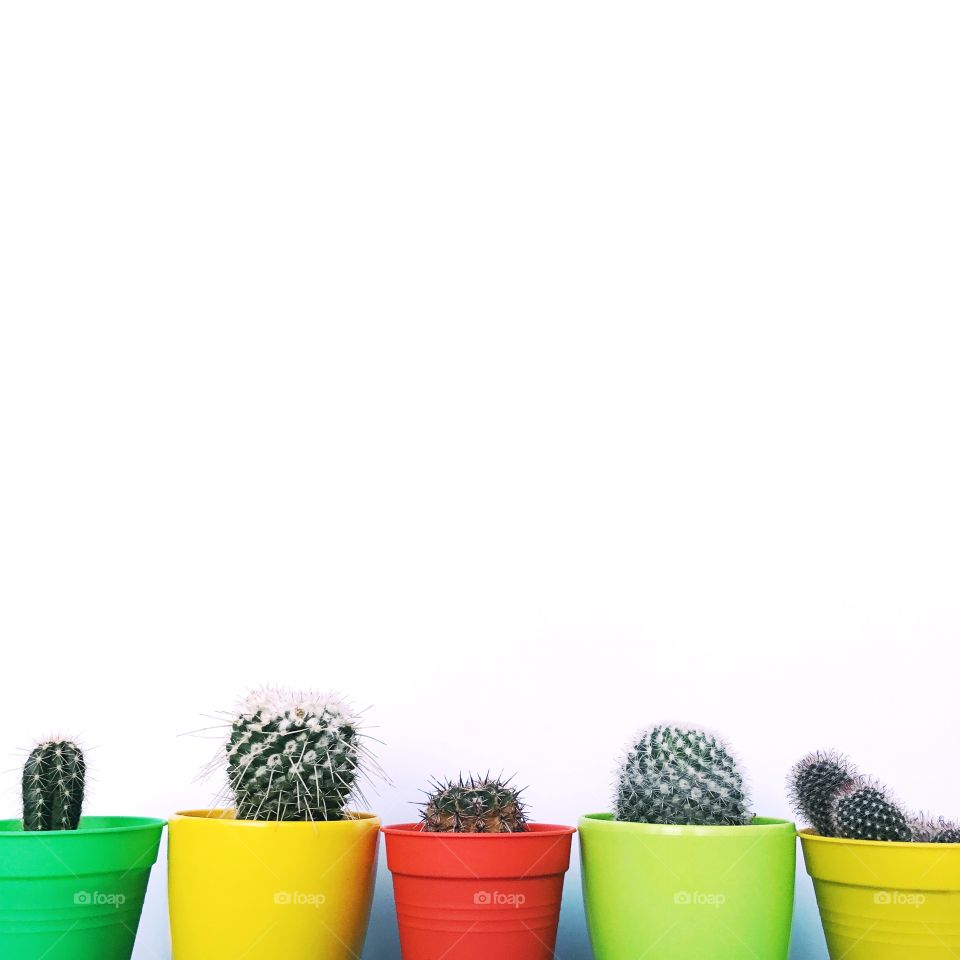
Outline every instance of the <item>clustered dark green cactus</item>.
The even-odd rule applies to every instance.
[[[727,746],[717,737],[698,729],[688,729],[671,726],[655,726],[640,734],[627,752],[618,775],[615,800],[616,820],[676,825],[748,825],[753,819],[742,775]]]
[[[522,790],[515,788],[509,779],[493,778],[488,774],[484,777],[471,775],[459,777],[457,781],[432,781],[421,811],[423,829],[427,832],[484,833],[507,833],[520,832],[526,829],[526,808],[521,799]]]
[[[82,751],[73,741],[53,739],[40,742],[30,753],[24,767],[22,779],[23,827],[25,831],[77,830],[80,820],[85,788],[85,763]]]
[[[349,705],[337,697],[308,692],[261,689],[250,693],[233,719],[226,752],[230,788],[235,799],[238,819],[251,820],[296,821],[336,821],[350,818],[347,806],[356,797],[360,797],[358,782],[368,755],[358,717]]]
[[[799,817],[810,824],[819,835],[844,839],[903,842],[960,843],[960,827],[943,819],[935,820],[910,815],[894,800],[887,789],[870,778],[858,775],[846,757],[833,752],[816,752],[808,755],[795,765],[788,778],[788,789],[793,806]]]

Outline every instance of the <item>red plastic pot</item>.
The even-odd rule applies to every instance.
[[[400,824],[384,827],[388,867],[392,873],[403,960],[553,960],[565,872],[569,865],[573,827],[531,823],[524,832],[500,834],[423,833],[420,824]]]

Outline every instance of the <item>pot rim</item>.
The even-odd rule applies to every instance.
[[[577,832],[575,827],[563,825],[543,823],[529,823],[524,831],[501,833],[476,833],[430,832],[424,831],[422,823],[398,823],[384,826],[380,829],[385,835],[410,837],[417,835],[430,841],[469,841],[474,842],[500,840],[509,841],[528,840],[532,838],[543,838],[569,836]]]
[[[952,848],[960,851],[960,844],[937,843],[913,841],[887,841],[851,839],[835,837],[825,837],[821,835],[812,828],[805,828],[797,831],[802,842],[810,842],[837,845],[847,845],[881,849],[900,849],[904,848],[929,850],[932,848],[946,853]]]
[[[53,838],[60,837],[68,838],[108,834],[114,835],[167,826],[167,820],[149,817],[113,816],[82,816],[77,830],[28,831],[22,830],[22,820],[18,818],[0,819],[0,841],[7,839]],[[85,826],[83,822],[88,820],[105,821],[123,821],[119,823],[93,827]],[[9,824],[19,824],[21,829],[4,831],[3,827]]]
[[[265,827],[302,829],[306,826],[333,829],[360,822],[375,822],[378,827],[381,821],[377,814],[366,811],[347,811],[349,818],[338,821],[323,821],[315,820],[293,821],[259,820],[245,820],[236,818],[234,808],[196,808],[178,811],[170,818],[170,822],[184,821],[201,822],[252,829],[261,829]]]
[[[636,833],[650,835],[688,837],[733,837],[742,836],[746,833],[763,832],[769,833],[782,832],[796,833],[796,824],[792,821],[778,818],[757,816],[751,824],[727,826],[703,825],[668,825],[664,824],[617,821],[611,811],[583,814],[579,820],[579,827],[582,832],[585,827],[614,830],[626,830]]]

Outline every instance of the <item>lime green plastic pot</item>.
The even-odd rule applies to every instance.
[[[660,960],[742,960],[751,956],[768,960],[787,960],[793,909],[796,850],[795,826],[785,821],[757,817],[752,825],[728,827],[670,826],[615,821],[610,813],[584,815],[579,822],[583,888],[588,925],[596,960]]]
[[[132,953],[150,871],[156,859],[165,821],[147,818],[119,817],[84,817],[77,831],[24,832],[20,820],[0,820],[0,957],[4,960],[129,960]]]
[[[812,877],[830,956],[835,960],[953,960],[960,957],[960,844],[940,844],[861,841],[822,837],[806,829],[800,833],[807,872]]]

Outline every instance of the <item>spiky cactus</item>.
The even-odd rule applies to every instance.
[[[806,756],[793,767],[788,780],[788,784],[791,802],[798,816],[810,824],[821,836],[830,837],[835,835],[834,815],[837,797],[845,790],[850,790],[858,773],[846,757],[833,751],[827,752],[817,751]]]
[[[940,844],[945,844],[960,843],[960,826],[953,824],[945,824],[935,835],[932,842]]]
[[[846,839],[908,842],[914,839],[908,816],[889,796],[884,788],[870,780],[859,778],[854,784],[839,796],[835,806],[834,819],[836,826],[836,836]]]
[[[744,825],[752,821],[742,774],[725,744],[715,736],[698,729],[686,729],[673,726],[655,726],[642,733],[628,750],[619,772],[615,800],[616,820],[677,825]]]
[[[460,776],[457,781],[432,781],[427,801],[421,809],[423,828],[426,832],[483,833],[503,833],[522,832],[526,827],[525,806],[520,798],[521,791],[512,786],[510,781],[488,776],[484,777],[470,775],[466,777]]]
[[[921,843],[960,843],[960,826],[941,817],[936,819],[925,816],[917,816],[909,820],[913,841]]]
[[[77,830],[79,824],[85,789],[85,763],[82,750],[70,740],[51,739],[39,743],[30,753],[24,767],[22,779],[23,827],[25,831]]]
[[[368,755],[358,717],[348,703],[333,695],[259,688],[242,702],[233,720],[226,752],[230,787],[240,820],[325,821],[349,819],[346,807],[354,797],[362,798],[357,785]]]

